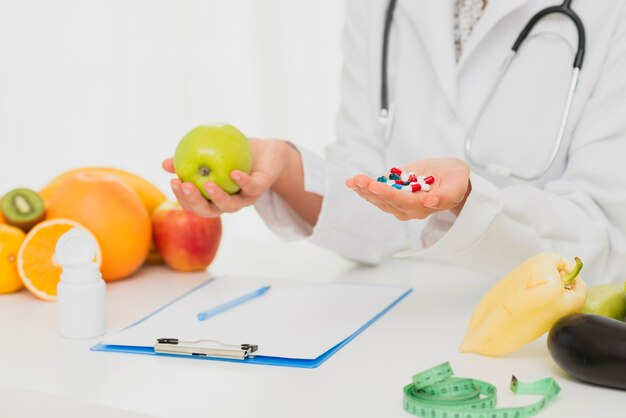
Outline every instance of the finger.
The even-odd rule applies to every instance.
[[[442,207],[442,204],[441,199],[438,195],[434,194],[426,196],[423,200],[425,208],[429,208],[435,210],[440,210],[447,209],[445,202]]]
[[[451,182],[447,183],[443,183],[436,188],[427,193],[426,194],[423,199],[425,207],[438,211],[450,209],[457,206],[464,199],[467,187],[464,189],[458,182]]]
[[[189,182],[182,183],[181,189],[185,199],[190,210],[204,217],[218,217],[222,212],[214,205],[207,201],[194,184]]]
[[[212,203],[222,212],[236,212],[244,206],[246,206],[246,204],[240,196],[236,195],[230,195],[227,193],[216,184],[212,182],[208,182],[203,186],[211,198]]]
[[[259,196],[269,188],[270,184],[269,176],[264,172],[253,172],[251,176],[244,172],[235,169],[231,174],[231,178],[238,184],[244,194],[251,196]]]
[[[412,194],[404,190],[399,190],[386,184],[377,182],[373,182],[368,185],[367,190],[398,209],[405,212],[415,209],[416,205],[421,206],[421,201]]]
[[[180,179],[176,178],[177,179],[172,179],[170,183],[171,185],[172,190],[174,193],[176,198],[180,204],[183,209],[187,210],[191,210],[191,209],[184,194],[183,193],[182,188],[181,190],[182,183]]]
[[[360,188],[366,188],[369,184],[373,182],[372,179],[367,176],[367,175],[360,174],[352,178],[355,185]]]
[[[433,211],[424,207],[422,194],[417,193],[411,193],[405,190],[399,190],[382,183],[372,182],[368,187],[368,191],[377,196],[396,210],[403,213],[409,214],[412,218],[423,219]]]
[[[175,170],[173,160],[172,158],[167,158],[169,159],[164,160],[162,164],[163,169],[168,172],[174,174],[175,174]]]
[[[408,218],[406,213],[397,209],[392,206],[387,202],[376,195],[372,193],[366,189],[361,189],[357,187],[356,192],[361,197],[377,207],[382,210],[395,216],[399,219],[403,220],[407,220]]]
[[[386,199],[396,197],[398,194],[398,190],[388,184],[390,183],[375,182],[370,182],[367,186],[367,190],[374,194]]]

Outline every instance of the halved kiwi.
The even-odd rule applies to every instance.
[[[1,204],[2,213],[6,223],[19,228],[27,232],[38,223],[45,219],[45,203],[39,194],[32,190],[25,188],[19,188],[11,191],[2,197]]]

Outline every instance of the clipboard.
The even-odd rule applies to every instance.
[[[91,351],[99,351],[234,362],[303,368],[317,368],[411,293],[413,288],[395,286],[342,283],[309,283],[286,281],[271,281],[271,285],[255,291],[259,285],[250,281],[228,277],[213,277],[115,334],[107,335],[103,341],[92,347]],[[207,310],[212,312],[211,317],[199,319]],[[254,293],[255,297],[244,297]]]

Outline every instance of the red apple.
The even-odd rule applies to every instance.
[[[184,272],[205,270],[214,259],[219,246],[222,230],[220,218],[204,218],[192,212],[183,210],[178,203],[169,201],[161,204],[155,211],[153,215],[153,223],[154,241],[158,250],[169,267],[175,270]]]

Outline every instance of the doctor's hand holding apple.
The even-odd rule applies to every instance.
[[[279,195],[311,225],[315,225],[321,206],[322,196],[305,191],[301,157],[297,150],[285,141],[248,139],[245,135],[231,125],[212,124],[199,126],[190,131],[179,143],[174,158],[166,159],[163,163],[163,169],[179,177],[171,180],[171,186],[176,197],[184,209],[193,211],[204,217],[216,217],[228,212],[235,212],[244,207],[253,205],[263,193],[271,188]]]

